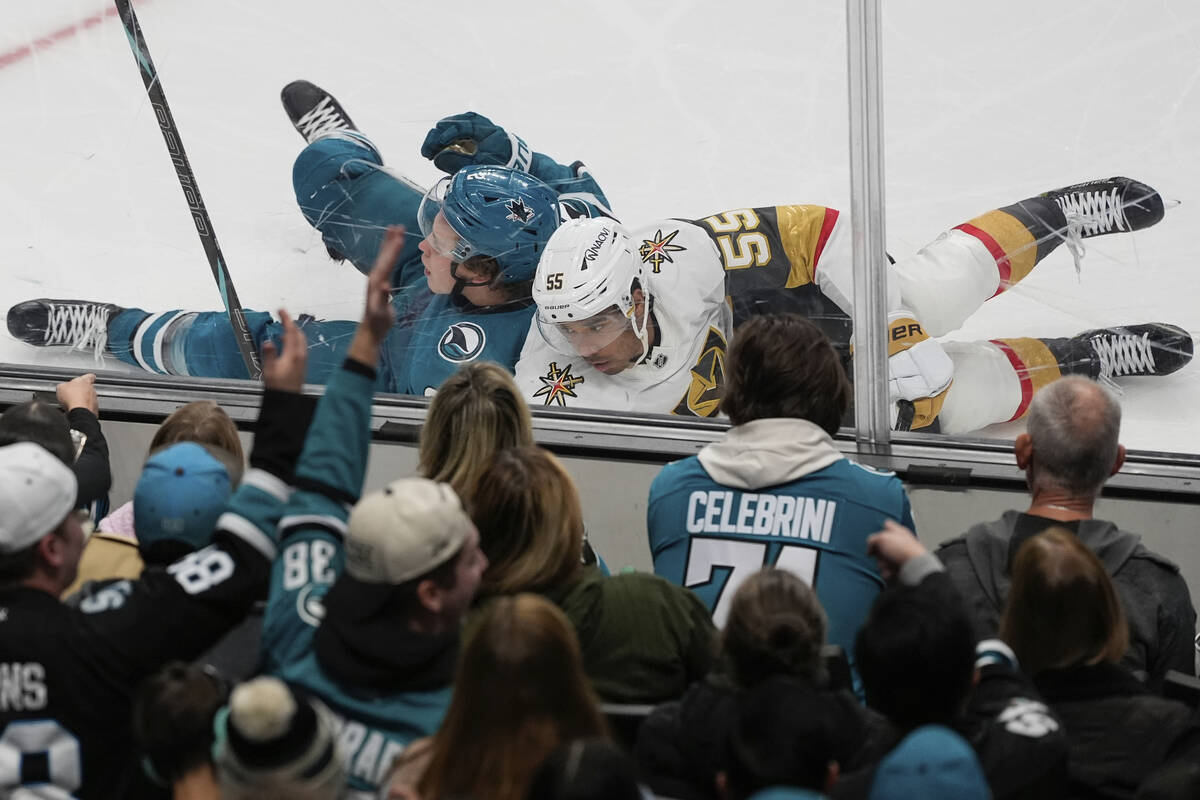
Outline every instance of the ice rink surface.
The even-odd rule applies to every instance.
[[[353,319],[358,313],[363,279],[351,267],[332,263],[298,210],[291,189],[291,165],[302,144],[278,103],[282,85],[304,77],[332,91],[393,167],[426,186],[439,174],[417,152],[425,132],[440,117],[470,109],[483,113],[562,162],[584,159],[623,220],[637,224],[659,217],[698,217],[740,206],[809,202],[849,209],[844,11],[840,0],[747,0],[740,2],[625,0],[430,3],[306,0],[283,2],[144,0],[135,7],[239,294],[246,307]],[[979,213],[1052,188],[1092,178],[1129,174],[1181,202],[1156,229],[1089,240],[1081,276],[1062,247],[1019,286],[985,305],[955,337],[1059,336],[1110,324],[1164,320],[1200,332],[1200,4],[1192,0],[1098,0],[1085,6],[1030,0],[991,4],[927,0],[886,0],[884,14],[887,240],[890,253],[901,257]],[[4,306],[35,297],[89,298],[150,309],[220,307],[218,295],[120,24],[104,0],[9,4],[0,31],[0,258]],[[1194,363],[1170,378],[1124,381],[1124,441],[1134,448],[1200,454],[1200,369]],[[0,361],[94,366],[91,355],[34,350],[2,333]],[[985,435],[1012,436],[1011,425],[985,430]]]

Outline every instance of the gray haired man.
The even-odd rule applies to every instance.
[[[1101,560],[1117,588],[1130,628],[1130,647],[1122,662],[1155,686],[1169,668],[1194,675],[1194,630],[1196,617],[1187,586],[1176,564],[1144,547],[1139,535],[1118,529],[1115,523],[1093,518],[1093,507],[1106,480],[1123,466],[1126,449],[1118,443],[1121,411],[1116,399],[1100,385],[1079,377],[1066,377],[1045,388],[1034,397],[1027,418],[1027,432],[1017,437],[1014,446],[1017,465],[1024,471],[1032,502],[1026,511],[1008,510],[999,520],[974,525],[964,535],[943,544],[937,552],[967,603],[981,638],[995,637],[1010,585],[1012,558],[1023,541],[1054,525],[1073,531]]]

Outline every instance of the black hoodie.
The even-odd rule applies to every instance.
[[[1009,510],[997,521],[974,525],[965,535],[943,543],[937,553],[966,602],[980,639],[996,637],[1011,583],[1010,563],[1022,541],[1055,525],[1073,531],[1102,562],[1117,590],[1130,627],[1130,647],[1121,663],[1156,686],[1170,668],[1193,676],[1195,669],[1194,632],[1196,617],[1187,586],[1176,564],[1144,547],[1140,536],[1118,529],[1114,523],[1095,519],[1066,523]]]

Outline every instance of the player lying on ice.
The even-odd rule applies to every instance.
[[[610,219],[572,220],[557,228],[540,260],[533,287],[538,332],[528,336],[515,372],[518,384],[531,403],[709,416],[715,414],[723,390],[725,349],[736,324],[757,313],[793,311],[813,319],[848,355],[852,288],[849,235],[836,210],[820,206],[798,205],[734,210],[695,221],[668,219],[629,229]],[[1102,379],[1173,373],[1192,358],[1190,334],[1175,326],[1155,323],[1091,330],[1066,339],[1015,338],[941,343],[932,338],[957,329],[984,301],[1015,284],[1062,241],[1146,228],[1162,220],[1162,198],[1147,185],[1123,177],[1065,187],[985,214],[946,233],[917,254],[887,267],[889,308],[887,324],[889,387],[901,428],[928,428],[937,421],[941,432],[958,434],[1023,416],[1036,390],[1067,373]]]
[[[386,170],[378,150],[356,127],[334,97],[305,80],[285,86],[281,100],[295,127],[309,143],[298,156],[293,169],[293,185],[302,213],[320,232],[330,254],[369,274],[389,226],[402,225],[408,232],[394,280],[398,323],[387,340],[379,372],[379,390],[420,395],[437,386],[461,364],[481,357],[513,368],[533,316],[530,284],[541,248],[562,219],[607,213],[606,198],[579,161],[565,167],[484,119],[470,113],[441,120],[427,135],[421,151],[448,175],[427,192]],[[15,305],[8,313],[9,331],[30,345],[104,349],[122,361],[161,374],[241,378],[248,376],[225,312],[174,310],[156,313],[99,302],[40,299]],[[299,322],[310,344],[307,381],[320,384],[341,365],[357,322],[319,319],[304,315]],[[248,310],[245,314],[257,347],[281,336],[283,326],[266,312]]]
[[[836,210],[808,205],[736,210],[694,222],[666,220],[623,234],[619,250],[626,255],[588,273],[579,264],[556,267],[563,254],[544,260],[533,286],[541,335],[528,336],[518,317],[533,310],[522,298],[532,261],[562,217],[607,214],[604,196],[579,162],[563,167],[477,114],[442,119],[427,136],[421,152],[447,173],[481,163],[531,171],[559,192],[556,218],[547,204],[511,196],[450,223],[450,205],[471,206],[455,194],[456,181],[426,198],[425,224],[426,244],[405,243],[396,302],[402,319],[388,342],[381,389],[420,394],[462,363],[482,356],[512,367],[524,340],[517,377],[535,403],[714,415],[721,388],[724,353],[733,325],[758,311],[798,311],[814,321],[849,352],[850,245]],[[1022,415],[1036,388],[1065,373],[1101,378],[1169,374],[1191,359],[1191,338],[1176,326],[1155,323],[1095,330],[1067,339],[1014,339],[940,345],[931,338],[953,330],[985,300],[1019,281],[1060,242],[1149,227],[1164,216],[1160,195],[1138,181],[1118,177],[1054,190],[980,216],[891,267],[890,372],[894,398],[911,402],[901,426],[926,427],[940,414],[943,432],[963,432]],[[333,254],[368,272],[386,225],[400,223],[412,230],[422,202],[420,190],[383,168],[379,154],[330,95],[301,80],[284,88],[284,103],[294,124],[310,143],[296,160],[293,178],[299,205]],[[173,311],[157,314],[89,301],[38,299],[9,309],[9,331],[30,344],[106,347],[120,358],[158,373],[245,377],[232,332],[223,313]],[[312,348],[308,380],[318,382],[340,361],[351,322],[309,320],[304,327]],[[514,318],[502,320],[466,283],[479,281],[504,292]],[[511,252],[521,269],[464,279],[478,252],[502,264]],[[279,325],[263,312],[250,313],[256,343],[277,336]],[[584,227],[558,240],[563,252],[592,247],[592,229]],[[512,234],[507,227],[531,208],[546,224]],[[512,199],[521,199],[520,214],[507,208]],[[622,228],[612,225],[614,246]],[[526,278],[505,284],[503,275]]]

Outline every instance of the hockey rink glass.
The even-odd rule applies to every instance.
[[[442,213],[444,196],[452,176],[444,176],[427,191],[422,199],[418,209],[418,224],[422,235],[434,250],[457,264],[470,257],[475,251],[473,247],[455,231]]]
[[[603,350],[627,331],[634,332],[631,320],[622,313],[616,305],[610,309],[582,320],[563,322],[553,322],[542,319],[540,312],[537,318],[538,328],[545,341],[553,348],[565,354],[578,354],[587,358]]]

